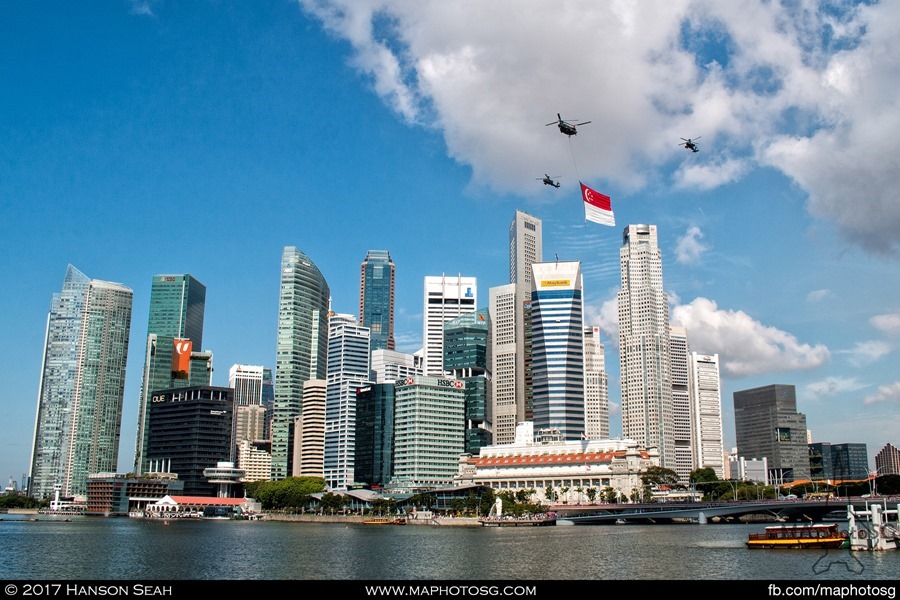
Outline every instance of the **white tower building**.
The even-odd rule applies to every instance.
[[[622,416],[622,430],[625,438],[635,440],[640,447],[659,450],[661,467],[674,469],[676,463],[669,334],[669,308],[663,285],[661,252],[658,245],[656,225],[628,225],[623,234],[623,244],[620,249],[621,288],[618,294],[618,311]]]
[[[426,276],[424,284],[423,357],[425,375],[444,376],[443,363],[443,324],[463,314],[473,312],[477,309],[477,279],[473,277],[449,277],[442,276]]]
[[[712,468],[720,479],[726,479],[724,469],[724,445],[721,400],[721,392],[718,354],[709,355],[691,352],[690,357],[691,389],[694,468]]]
[[[588,440],[606,440],[610,437],[609,420],[608,389],[608,378],[605,368],[604,346],[600,340],[600,328],[596,326],[584,326],[584,351],[585,411],[585,435]]]
[[[332,313],[329,320],[324,457],[324,474],[327,485],[333,489],[346,490],[353,483],[354,473],[356,405],[356,390],[369,383],[370,333],[368,328],[360,326],[353,315]]]

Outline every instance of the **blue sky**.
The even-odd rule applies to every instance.
[[[135,291],[119,460],[121,470],[131,466],[151,277],[163,273],[191,273],[208,287],[203,349],[215,352],[214,385],[225,385],[232,363],[274,365],[280,254],[285,245],[296,245],[314,260],[329,282],[336,312],[357,312],[359,264],[369,249],[389,249],[397,267],[396,333],[400,350],[415,351],[421,344],[424,276],[457,273],[478,278],[478,305],[486,308],[489,287],[508,283],[508,224],[518,208],[544,220],[544,259],[582,260],[590,321],[603,327],[615,435],[621,434],[615,308],[622,229],[633,222],[658,225],[673,324],[686,325],[692,350],[721,355],[726,444],[734,445],[732,392],[771,383],[794,384],[814,441],[867,443],[871,456],[887,443],[900,444],[900,377],[896,368],[900,335],[900,206],[894,193],[900,170],[900,53],[896,52],[900,18],[889,3],[652,1],[638,3],[469,1],[446,3],[377,0],[266,0],[252,3],[119,0],[86,6],[68,2],[4,3],[0,8],[0,224],[2,293],[0,477],[20,479],[29,466],[46,313],[70,263],[90,277],[126,284]],[[611,195],[616,227],[584,222],[578,181]],[[550,125],[557,115],[590,122],[569,139]],[[683,138],[698,138],[698,154],[679,147]],[[558,178],[560,189],[541,184],[544,173]]]

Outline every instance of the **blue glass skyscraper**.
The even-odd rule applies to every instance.
[[[360,325],[369,328],[371,335],[371,350],[386,349],[395,350],[394,327],[395,268],[388,251],[378,250],[369,250],[360,270],[360,294],[359,317]]]
[[[69,264],[61,292],[53,294],[46,330],[31,464],[29,494],[38,498],[52,497],[57,490],[63,496],[86,495],[88,475],[96,473],[115,471],[117,467],[122,409],[133,296],[132,290],[120,284],[91,279]]]

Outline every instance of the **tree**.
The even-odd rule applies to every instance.
[[[320,505],[323,510],[329,510],[333,513],[336,510],[342,509],[345,505],[347,499],[343,496],[331,492],[327,492],[322,495],[320,502]]]
[[[586,491],[588,498],[590,503],[594,503],[596,497],[598,492],[597,488],[593,487],[589,487]]]
[[[675,486],[679,483],[679,478],[677,474],[674,470],[663,467],[651,466],[641,475],[641,479],[644,486],[655,487],[663,485]]]
[[[691,482],[697,484],[702,483],[715,482],[719,481],[713,468],[707,467],[693,470],[690,474],[689,479]]]

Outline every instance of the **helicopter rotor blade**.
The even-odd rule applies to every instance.
[[[576,126],[578,126],[583,125],[591,123],[591,121],[585,121],[587,122],[577,123]]]

